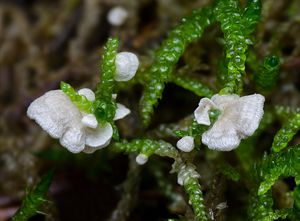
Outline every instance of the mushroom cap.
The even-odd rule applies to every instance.
[[[236,148],[239,145],[240,141],[240,137],[239,137],[235,128],[232,122],[227,120],[220,117],[219,118],[214,124],[211,128],[202,134],[202,143],[208,146],[209,149],[223,151],[229,151]]]
[[[33,101],[28,108],[27,113],[28,117],[36,121],[48,134],[54,138],[60,138],[66,131],[66,130],[74,125],[79,124],[81,120],[81,113],[78,109],[64,93],[60,90],[53,90],[46,93],[42,96]]]
[[[137,71],[139,65],[139,61],[137,56],[133,53],[129,52],[121,52],[116,55],[115,65],[116,63],[116,71],[115,78],[113,78],[117,81],[127,81],[133,78],[135,75]]]
[[[232,105],[232,102],[238,100],[240,97],[238,95],[234,94],[226,95],[221,95],[217,94],[211,97],[211,101],[221,110],[223,110],[226,106],[231,105]]]
[[[176,147],[177,145],[177,148],[185,152],[189,152],[193,150],[194,148],[194,138],[191,136],[185,136],[183,137],[179,140],[178,141]]]
[[[148,156],[147,156],[144,154],[138,154],[136,158],[136,160],[137,164],[142,165],[144,165],[148,160]]]
[[[93,102],[94,100],[95,102],[95,95],[93,91],[91,89],[87,88],[83,88],[79,90],[78,89],[78,94],[81,95],[85,96],[88,100]]]
[[[105,147],[109,144],[113,134],[113,130],[111,125],[108,123],[102,124],[104,125],[99,124],[97,128],[95,129],[86,128],[85,130],[86,134],[85,143],[87,146],[84,150],[83,152],[87,153],[91,153],[98,149],[104,148]]]
[[[252,95],[244,96],[239,99],[239,101],[238,110],[244,114],[238,119],[236,123],[237,127],[240,132],[240,136],[249,136],[253,135],[253,134],[258,127],[261,120],[263,116],[264,112],[263,108],[265,100],[264,96],[263,96],[259,94],[254,94]]]
[[[213,126],[202,135],[202,142],[206,145],[211,149],[223,151],[229,151],[233,149],[237,148],[240,143],[240,140],[252,135],[258,127],[264,113],[263,108],[265,99],[262,95],[256,94],[240,97],[234,94],[232,95],[214,95],[211,100],[217,108],[221,110],[221,113],[216,121]]]
[[[85,145],[85,135],[82,128],[83,127],[72,127],[67,129],[66,131],[60,139],[60,144],[66,148],[71,152],[74,153],[78,153],[82,151],[84,149]]]
[[[128,14],[127,10],[122,7],[118,6],[117,6],[113,8],[108,12],[107,19],[110,24],[114,26],[120,26],[124,23],[128,16]]]
[[[118,120],[123,118],[129,114],[130,114],[131,110],[130,112],[130,109],[126,108],[123,104],[117,103],[117,107],[116,112],[114,118],[114,120]]]
[[[83,126],[95,129],[96,127],[97,129],[98,124],[97,120],[95,116],[96,115],[90,114],[86,114],[88,115],[84,115],[84,116],[81,120],[81,124],[82,122]]]

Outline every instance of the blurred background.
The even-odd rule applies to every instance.
[[[141,69],[148,67],[153,59],[153,52],[160,44],[171,28],[194,9],[212,3],[208,0],[72,0],[1,0],[0,5],[0,185],[0,220],[8,220],[20,205],[26,189],[37,183],[44,172],[55,167],[56,171],[50,190],[49,201],[41,210],[41,214],[34,217],[30,220],[117,220],[115,215],[118,202],[124,192],[132,196],[126,208],[128,214],[121,216],[129,220],[164,220],[178,217],[187,205],[183,200],[184,193],[176,183],[176,176],[169,173],[172,162],[154,157],[145,168],[136,167],[131,156],[109,152],[109,147],[90,155],[84,154],[74,155],[63,149],[56,140],[52,139],[34,122],[27,118],[26,111],[29,104],[47,91],[59,88],[60,81],[67,82],[76,88],[88,87],[94,89],[100,77],[99,66],[101,61],[102,47],[110,35],[120,38],[120,51],[130,51],[138,54],[142,64]],[[300,105],[300,7],[299,0],[263,0],[262,22],[258,25],[255,44],[251,49],[258,59],[270,54],[279,55],[282,63],[277,89],[271,92],[267,98],[268,104]],[[197,96],[173,84],[168,84],[154,117],[153,123],[148,131],[142,130],[138,112],[138,104],[142,91],[141,85],[128,84],[127,87],[120,84],[118,100],[132,110],[132,115],[117,123],[123,138],[132,138],[139,134],[149,133],[153,138],[162,138],[157,132],[162,125],[176,122],[192,113],[199,100]],[[222,34],[218,26],[214,25],[206,30],[202,39],[189,47],[177,65],[176,70],[198,77],[213,88],[217,89],[216,80],[219,60],[222,56]],[[122,25],[116,26],[107,21],[108,12],[116,6],[121,6],[129,13]],[[204,177],[212,181],[203,185],[204,191],[213,181],[221,185],[223,181],[221,176],[211,180],[210,170],[211,166],[202,155],[201,159],[205,165]],[[231,220],[221,212],[215,216],[217,220]],[[279,128],[276,124],[268,131],[271,135]],[[246,80],[245,89],[251,90],[250,80]],[[237,205],[244,200],[232,200],[231,205]],[[207,194],[207,202],[212,203],[214,197]],[[226,193],[220,191],[220,198],[227,199]],[[245,212],[236,206],[237,214]],[[176,139],[166,136],[169,141],[174,143]],[[272,139],[265,138],[266,147]],[[251,80],[251,67],[249,67],[250,76]]]

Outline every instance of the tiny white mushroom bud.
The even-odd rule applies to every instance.
[[[112,98],[115,100],[117,98],[117,94],[112,94]]]
[[[193,150],[194,148],[194,138],[190,136],[186,136],[182,137],[179,141],[178,139],[177,145],[178,149],[179,149],[185,152],[189,152]]]
[[[130,114],[131,111],[123,105],[119,103],[117,103],[117,107],[116,112],[114,118],[114,120],[118,120],[123,118],[129,114]]]
[[[177,179],[177,183],[182,186],[183,186],[183,182],[184,182],[183,178],[180,176],[178,176]]]
[[[81,89],[78,91],[79,96],[80,95],[83,95],[84,96],[90,101],[95,101],[95,95],[94,93],[91,89],[85,88]]]
[[[121,52],[116,55],[115,65],[116,63],[116,71],[115,80],[118,81],[128,81],[134,77],[137,71],[139,65],[139,61],[137,56],[133,53],[129,52]]]
[[[216,209],[221,210],[222,210],[228,207],[227,202],[226,200],[225,202],[223,202],[219,203],[216,207]]]
[[[89,115],[85,115],[82,119],[81,121],[84,126],[89,127],[94,129],[97,128],[98,124],[96,117],[92,114],[87,114]]]
[[[128,16],[128,12],[122,7],[118,6],[113,8],[108,12],[107,19],[110,24],[114,26],[120,26],[124,23]]]
[[[137,164],[141,165],[145,164],[148,160],[148,157],[146,155],[142,154],[138,154],[136,158],[136,160]]]

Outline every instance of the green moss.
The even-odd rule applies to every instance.
[[[89,101],[85,96],[81,95],[78,94],[72,86],[62,81],[60,84],[60,88],[81,111],[87,113],[93,113],[94,111],[93,102]]]
[[[142,98],[140,102],[141,113],[144,124],[147,125],[150,123],[151,117],[153,113],[153,108],[158,104],[158,100],[161,98],[164,87],[166,82],[170,80],[172,71],[173,71],[175,65],[184,52],[188,44],[200,38],[204,30],[207,26],[211,24],[212,17],[211,14],[211,8],[205,8],[193,11],[192,16],[182,19],[182,23],[173,29],[170,33],[167,39],[164,40],[160,48],[156,51],[154,61],[152,65],[149,69],[144,72],[148,80],[144,89],[144,93]],[[198,85],[197,88],[203,90],[204,89],[202,85]],[[184,84],[187,86],[187,83]],[[188,86],[191,88],[191,85]]]
[[[262,67],[255,73],[255,82],[259,90],[268,90],[273,89],[277,82],[279,74],[280,60],[278,56],[267,56],[264,60]]]
[[[104,52],[102,56],[101,71],[101,79],[97,86],[95,94],[96,98],[94,105],[94,113],[98,121],[103,122],[108,122],[113,124],[113,119],[115,115],[116,109],[116,104],[112,96],[113,95],[115,83],[114,78],[116,70],[115,61],[116,56],[119,43],[117,39],[113,38],[109,39],[104,47]]]
[[[33,216],[37,214],[41,205],[45,203],[46,199],[45,198],[51,183],[54,173],[54,171],[50,171],[44,175],[41,179],[41,180],[33,190],[27,191],[26,195],[23,201],[21,206],[12,218],[13,221],[26,221]]]
[[[280,178],[294,176],[292,177],[299,177],[299,163],[300,151],[299,144],[285,151],[264,156],[263,160],[259,163],[254,165],[254,181],[259,183],[258,187],[253,186],[253,190],[251,194],[248,213],[251,220],[255,220],[270,221],[280,219],[278,218],[284,219],[288,217],[296,216],[299,218],[298,213],[296,209],[274,209],[272,204],[274,204],[272,195],[271,186]],[[296,183],[300,182],[296,178]],[[258,192],[254,192],[257,187]]]
[[[208,220],[205,209],[203,195],[202,193],[200,184],[199,184],[197,179],[195,178],[190,177],[184,184],[184,188],[188,195],[189,195],[189,199],[193,207],[195,215],[195,221],[203,221]]]
[[[240,180],[240,175],[239,173],[235,168],[228,164],[224,163],[219,166],[221,173],[229,179],[234,180],[232,181],[236,181]]]
[[[243,82],[243,78],[245,74],[245,61],[246,63],[248,45],[252,43],[250,36],[254,29],[259,19],[260,15],[260,1],[249,1],[248,5],[244,13],[242,11],[239,5],[239,1],[233,0],[218,0],[214,9],[214,15],[221,26],[221,29],[224,35],[226,55],[227,72],[221,72],[226,75],[220,78],[225,81],[224,86],[220,93],[222,94],[233,93],[239,94],[242,92]]]
[[[214,93],[212,89],[211,89],[207,86],[198,80],[198,79],[185,76],[181,74],[173,74],[171,78],[171,82],[175,83],[177,85],[194,93],[199,96],[204,97],[212,97]]]
[[[116,143],[115,142],[113,146],[114,150],[129,153],[134,153],[143,154],[148,157],[149,157],[155,153],[162,156],[166,156],[173,157],[177,155],[177,152],[172,145],[162,140],[156,141],[149,139],[136,139],[129,142],[124,140],[122,142]]]
[[[300,154],[300,144],[295,146],[288,149],[288,150],[277,153],[272,154],[264,158],[260,165],[260,174],[259,174],[262,178],[263,182],[261,182],[258,192],[259,195],[266,193],[268,191],[278,178],[282,176],[287,177],[291,176],[296,177],[296,182],[298,182],[300,169],[300,160],[299,162]]]
[[[273,141],[272,146],[272,151],[277,152],[278,152],[285,148],[292,139],[300,129],[300,113],[297,113],[290,117],[290,118],[276,134]]]

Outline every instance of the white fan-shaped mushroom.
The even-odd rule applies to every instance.
[[[102,148],[108,145],[112,137],[113,131],[112,127],[110,123],[106,123],[103,125],[99,124],[94,114],[90,114],[82,113],[75,104],[74,105],[67,95],[60,90],[54,90],[46,93],[31,103],[27,110],[27,114],[30,118],[35,120],[41,127],[53,137],[59,139],[62,146],[63,146],[73,153],[77,153],[82,151],[87,153],[91,153],[98,149]],[[130,110],[121,104],[117,104],[117,109],[115,119],[121,119],[130,113]],[[78,91],[79,95],[84,95],[88,100],[93,101],[95,100],[95,94],[89,89],[85,88]]]
[[[177,148],[185,152],[189,152],[193,150],[194,148],[194,138],[190,136],[185,136],[183,137],[179,140],[178,141],[176,147],[177,145]]]
[[[137,57],[134,53],[128,52],[121,52],[116,55],[115,65],[116,63],[116,71],[115,80],[118,81],[127,81],[133,78],[135,75],[137,71],[139,65],[139,61]]]
[[[54,138],[60,138],[66,130],[67,127],[71,127],[73,123],[77,124],[77,119],[81,119],[81,114],[77,107],[72,103],[68,96],[64,94],[61,90],[54,90],[46,93],[42,96],[33,101],[28,108],[27,113],[28,117],[36,121],[48,134]],[[68,120],[73,117],[72,121]],[[69,117],[65,117],[67,113]]]
[[[124,23],[128,16],[128,14],[127,10],[122,7],[118,6],[117,6],[113,8],[108,12],[107,19],[110,24],[114,26],[120,26]]]
[[[80,89],[78,92],[79,95],[83,95],[84,96],[90,101],[95,101],[95,95],[93,91],[91,89],[87,88],[82,88],[84,89]]]
[[[202,135],[202,142],[206,145],[211,149],[223,151],[229,151],[239,146],[240,140],[252,135],[258,127],[261,120],[263,116],[264,97],[260,94],[256,94],[240,97],[234,94],[232,95],[214,95],[211,99],[212,105],[221,111],[221,113],[216,121],[213,126]],[[198,111],[199,119],[207,119],[207,112],[203,106],[208,101],[206,100],[203,102],[200,101],[198,109],[206,111]],[[203,125],[207,122],[204,120],[202,123]]]

